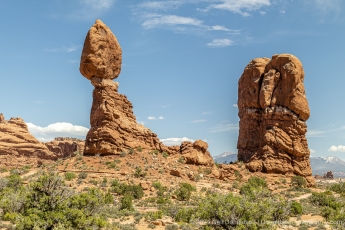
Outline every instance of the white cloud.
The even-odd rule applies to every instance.
[[[343,2],[343,0],[314,0],[312,1],[308,1],[312,4],[317,8],[322,11],[326,13],[326,12],[333,11],[339,11],[341,9],[341,5]]]
[[[238,104],[233,104],[233,108],[234,107],[238,108]]]
[[[192,123],[198,123],[205,122],[208,120],[202,119],[198,120],[194,120],[190,122]]]
[[[212,114],[214,112],[210,111],[206,111],[202,113],[203,115]]]
[[[281,14],[285,14],[286,13],[285,10],[281,10],[280,12]]]
[[[151,120],[155,120],[157,118],[154,116],[148,116],[147,120],[148,119]]]
[[[56,137],[75,137],[83,139],[85,138],[87,133],[90,130],[87,128],[82,126],[74,125],[70,123],[62,122],[58,122],[49,125],[45,127],[38,126],[31,123],[27,123],[28,128],[30,133],[38,139],[38,140],[43,141],[48,141],[52,140]]]
[[[223,26],[217,25],[213,25],[215,26],[211,26],[210,29],[210,30],[221,31],[232,31],[232,30],[227,28]]]
[[[80,0],[80,3],[86,8],[90,10],[105,10],[111,8],[112,5],[114,1],[112,0]]]
[[[307,131],[307,132],[306,136],[309,137],[322,137],[324,133],[323,131],[315,130],[311,130]]]
[[[207,11],[213,9],[222,10],[226,10],[234,13],[238,13],[245,17],[250,16],[250,15],[247,11],[255,11],[260,9],[266,6],[270,6],[271,5],[270,0],[222,0],[218,3],[212,4],[202,11]]]
[[[197,26],[201,26],[203,22],[200,20],[194,18],[178,16],[176,15],[165,15],[153,14],[149,14],[151,15],[146,15],[146,18],[142,25],[144,28],[149,29],[160,26],[164,26],[185,25]]]
[[[165,145],[169,146],[176,145],[180,145],[183,141],[187,141],[194,142],[195,140],[185,137],[181,137],[183,138],[172,138],[160,139],[161,142]]]
[[[45,49],[42,51],[49,52],[71,52],[75,51],[81,47],[80,45],[70,45],[69,47],[64,47],[66,46],[59,48]]]
[[[315,153],[315,150],[311,149],[309,149],[310,153]]]
[[[225,47],[230,46],[235,44],[232,40],[226,39],[214,39],[213,41],[207,44],[207,46],[215,48],[216,47]]]
[[[141,121],[139,120],[136,122],[142,125],[146,124],[148,122],[145,121]]]
[[[163,120],[165,118],[163,116],[159,116],[158,119]]]
[[[182,2],[178,1],[154,1],[150,2],[147,2],[140,4],[139,5],[140,8],[143,8],[155,10],[162,10],[166,11],[167,10],[174,9],[182,5]]]
[[[341,145],[339,145],[337,146],[334,145],[332,146],[327,150],[330,152],[345,152],[345,146]]]
[[[220,132],[233,131],[237,131],[239,128],[238,124],[228,123],[230,124],[219,124],[215,127],[211,129],[211,132]]]
[[[258,12],[262,15],[266,15],[266,12],[264,11],[260,11]]]
[[[100,18],[103,13],[108,10],[113,6],[114,0],[78,0],[79,4],[78,8],[66,16],[71,19],[84,20],[93,20],[97,18]]]

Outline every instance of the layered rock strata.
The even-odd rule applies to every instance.
[[[11,118],[9,121],[5,120],[3,114],[0,114],[0,154],[3,155],[24,156],[29,157],[37,157],[37,158],[53,160],[57,158],[44,144],[40,142],[34,137],[29,133],[28,128],[25,122],[20,118]]]
[[[259,171],[268,173],[291,174],[300,175],[305,177],[309,183],[313,182],[309,158],[310,153],[307,142],[306,136],[307,128],[306,121],[309,117],[310,113],[303,82],[304,80],[304,73],[302,65],[298,58],[290,54],[273,55],[272,59],[266,58],[257,58],[251,61],[246,67],[238,83],[238,104],[240,121],[239,126],[240,126],[238,142],[237,146],[238,150],[238,159],[246,163],[249,171]]]
[[[82,154],[83,154],[84,148],[84,141],[76,138],[60,137],[56,137],[53,141],[47,142],[45,144],[49,150],[55,154],[58,158],[64,158],[74,156],[75,152]]]

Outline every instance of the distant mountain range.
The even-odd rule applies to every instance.
[[[226,164],[230,164],[228,163],[237,161],[237,153],[227,152],[225,152],[221,154],[213,157],[214,161],[218,163],[222,163],[226,162]]]
[[[345,177],[345,161],[344,161],[337,157],[333,156],[330,156],[326,157],[310,157],[310,162],[313,174],[314,175],[319,174],[317,175],[323,176],[326,172],[331,171],[332,171],[334,176],[337,177]],[[234,162],[237,161],[237,154],[235,153],[229,152],[225,152],[221,154],[213,157],[214,161],[218,163],[222,163],[226,162],[228,165],[230,162]]]

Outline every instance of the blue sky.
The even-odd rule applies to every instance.
[[[72,136],[84,138],[88,129],[93,87],[79,72],[79,62],[85,35],[97,17],[107,24],[117,37],[123,51],[123,63],[121,75],[116,79],[120,84],[119,92],[126,95],[133,104],[137,121],[154,131],[165,143],[177,143],[182,140],[207,140],[212,156],[227,151],[236,152],[238,131],[237,100],[237,83],[247,63],[257,57],[269,57],[278,53],[292,53],[303,62],[305,73],[305,86],[311,112],[308,122],[308,142],[313,156],[335,155],[345,160],[345,111],[341,103],[345,100],[344,80],[345,54],[344,50],[345,32],[345,2],[341,0],[307,0],[303,1],[273,0],[171,0],[160,1],[106,0],[71,0],[0,1],[1,36],[0,53],[1,70],[0,111],[8,119],[21,116],[28,124],[31,132],[43,142],[57,136]]]

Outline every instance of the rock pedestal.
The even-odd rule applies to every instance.
[[[238,159],[246,163],[249,171],[259,171],[268,173],[291,174],[300,175],[305,177],[309,183],[313,183],[312,173],[309,158],[310,153],[307,142],[306,136],[307,128],[306,121],[309,117],[310,113],[303,83],[304,79],[304,72],[301,62],[294,56],[290,54],[273,55],[272,59],[266,58],[258,58],[251,61],[246,67],[239,81],[238,96],[238,103],[240,122],[240,126],[238,142],[237,146],[238,150]]]

